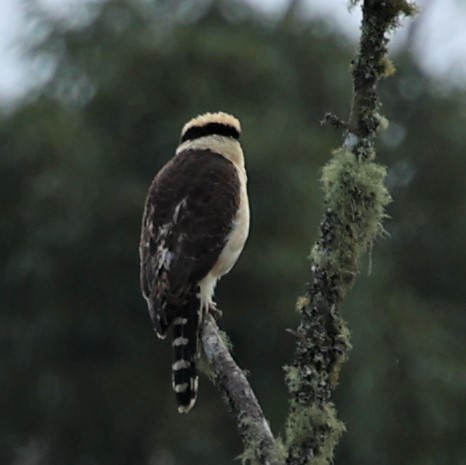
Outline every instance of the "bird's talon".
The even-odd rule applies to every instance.
[[[223,312],[219,309],[217,307],[215,303],[212,303],[209,307],[209,311],[215,320],[216,320],[220,319],[223,315]]]

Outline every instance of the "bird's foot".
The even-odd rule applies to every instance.
[[[217,306],[215,302],[212,302],[209,306],[209,311],[215,320],[219,320],[223,315],[223,313],[219,308],[218,310]]]

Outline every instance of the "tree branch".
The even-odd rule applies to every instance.
[[[344,297],[353,284],[359,268],[360,257],[370,247],[377,236],[383,232],[382,222],[390,197],[384,185],[385,169],[372,161],[375,156],[373,138],[383,119],[378,113],[379,102],[376,91],[377,81],[391,73],[393,67],[386,56],[387,31],[396,26],[399,14],[412,15],[415,8],[404,0],[364,0],[363,7],[362,34],[352,71],[354,91],[349,120],[345,126],[345,142],[325,167],[322,174],[325,210],[320,226],[319,238],[311,252],[312,276],[305,296],[298,300],[301,321],[296,332],[296,351],[293,363],[286,367],[286,380],[291,399],[286,432],[287,465],[324,464],[332,463],[334,449],[345,427],[337,417],[331,395],[338,383],[339,372],[350,351],[349,331],[339,312],[339,307]]]
[[[202,342],[205,356],[209,366],[206,373],[225,396],[228,407],[235,418],[244,444],[244,450],[242,457],[244,462],[272,465],[283,464],[283,454],[274,436],[243,370],[239,368],[233,359],[221,335],[218,326],[210,314],[206,316],[202,334]]]
[[[261,464],[314,465],[326,465],[332,462],[334,449],[345,427],[337,417],[331,396],[338,383],[339,372],[350,351],[349,331],[339,312],[341,302],[354,283],[361,255],[371,247],[375,238],[383,232],[382,222],[390,197],[384,185],[386,173],[385,168],[373,162],[375,155],[373,141],[376,131],[385,120],[378,114],[379,102],[376,90],[378,81],[392,73],[394,68],[386,56],[387,32],[396,26],[399,15],[413,15],[416,8],[405,0],[364,0],[361,38],[358,51],[352,63],[354,93],[348,122],[343,122],[329,113],[325,120],[344,130],[344,143],[324,168],[321,180],[323,185],[325,210],[320,226],[319,238],[311,252],[312,274],[305,296],[297,300],[301,320],[296,332],[296,348],[294,362],[285,368],[287,385],[290,395],[290,406],[286,427],[286,440],[285,447],[275,439],[243,371],[236,365],[211,315],[207,315],[203,328],[202,341],[207,363],[206,372],[225,395],[229,407],[236,420],[245,448],[242,461]],[[359,1],[351,0],[354,6]]]
[[[351,132],[362,138],[370,138],[374,136],[380,124],[381,119],[378,113],[379,101],[376,91],[378,81],[393,74],[395,68],[387,56],[387,49],[388,39],[386,35],[390,30],[396,28],[400,15],[413,16],[416,11],[415,6],[406,0],[364,0],[362,8],[363,14],[361,29],[361,37],[358,51],[352,63],[353,89],[353,97],[348,125]],[[351,0],[350,4],[355,6],[360,0]]]

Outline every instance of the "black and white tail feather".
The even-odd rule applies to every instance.
[[[188,413],[196,402],[198,386],[198,375],[196,367],[196,361],[199,355],[199,344],[201,325],[204,316],[203,311],[204,307],[199,296],[199,286],[193,286],[183,295],[176,298],[177,304],[169,303],[165,300],[153,299],[147,299],[151,318],[155,332],[160,339],[165,339],[170,328],[173,354],[172,369],[172,386],[176,396],[179,413]]]
[[[147,302],[154,328],[158,336],[163,339],[171,328],[173,352],[172,381],[180,413],[189,412],[196,402],[198,381],[196,362],[198,356],[199,338],[205,311],[213,306],[213,293],[217,280],[231,269],[239,256],[248,235],[249,215],[243,154],[239,144],[240,124],[235,118],[224,113],[209,113],[195,118],[183,127],[180,144],[175,155],[156,176],[150,187],[145,206],[142,227],[140,247],[142,293]]]
[[[176,397],[178,405],[178,411],[181,413],[186,413],[193,407],[197,399],[198,377],[196,366],[196,360],[198,356],[198,345],[201,317],[201,303],[194,289],[188,295],[185,304],[180,307],[177,316],[173,321],[172,325],[173,331],[172,339],[173,353],[172,378],[172,384]]]

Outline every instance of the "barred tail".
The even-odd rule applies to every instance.
[[[196,362],[199,327],[201,311],[201,302],[193,291],[188,297],[186,303],[180,308],[177,316],[173,321],[173,338],[172,342],[174,353],[174,362],[172,368],[172,384],[176,395],[179,413],[188,413],[195,404],[197,396],[198,380],[198,376],[196,368]]]

